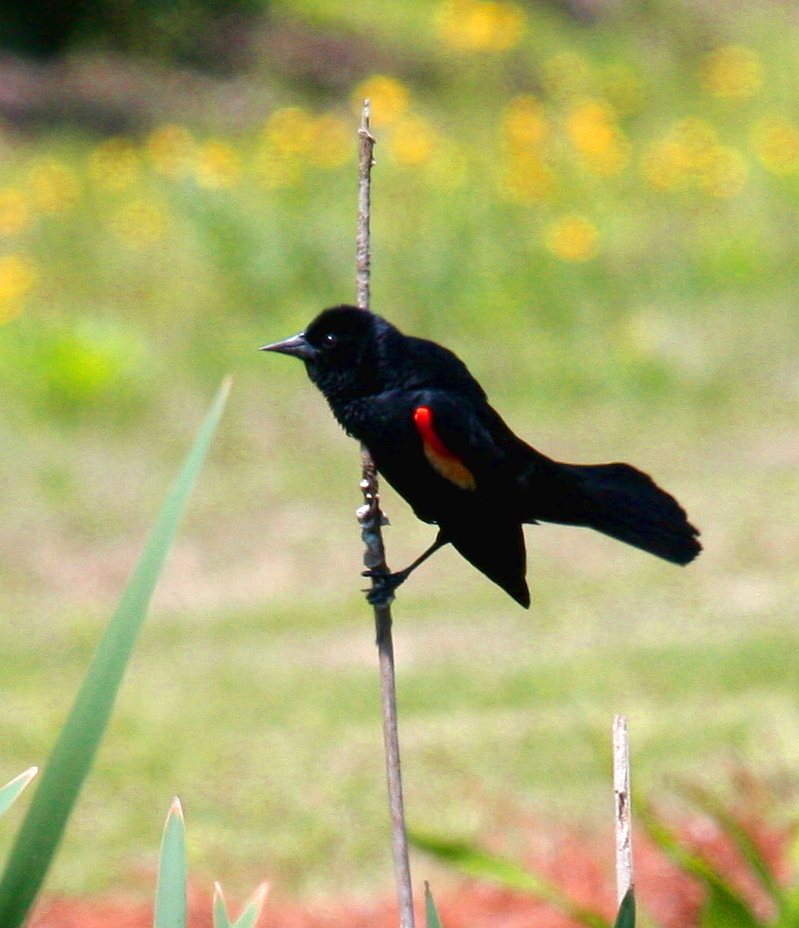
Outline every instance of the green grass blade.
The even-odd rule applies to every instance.
[[[214,893],[213,918],[214,928],[255,928],[261,913],[268,889],[268,883],[260,884],[245,905],[239,917],[235,922],[231,922],[229,917],[220,884],[216,883]]]
[[[441,922],[437,910],[432,894],[430,890],[429,883],[425,882],[425,900],[426,922],[426,928],[442,928]]]
[[[645,805],[639,805],[638,820],[643,823],[652,839],[677,865],[703,883],[709,894],[703,913],[701,924],[702,928],[763,928],[746,902],[730,884],[707,862],[688,848]]]
[[[43,772],[39,785],[12,848],[0,885],[0,924],[5,928],[20,928],[43,882],[81,787],[87,775],[106,726],[114,701],[155,586],[192,487],[199,473],[226,401],[230,383],[226,381],[219,390],[181,472],[164,503],[116,612],[110,622],[93,658],[69,716],[60,733]]]
[[[214,889],[213,906],[213,924],[214,928],[232,928],[221,887],[219,883],[215,883]]]
[[[700,928],[764,928],[764,923],[758,920],[738,896],[718,887],[711,887],[709,896],[701,913]]]
[[[799,830],[793,838],[790,857],[793,867],[793,884],[783,891],[783,906],[777,924],[778,928],[799,928]]]
[[[187,901],[186,896],[187,874],[185,828],[183,813],[179,799],[175,798],[168,814],[163,835],[159,864],[153,928],[185,928],[186,923]]]
[[[599,914],[577,904],[551,882],[526,870],[511,860],[489,853],[467,842],[461,842],[413,833],[408,836],[411,844],[467,875],[496,882],[511,889],[530,893],[552,905],[586,928],[611,928],[610,923]]]
[[[781,910],[785,904],[784,894],[760,850],[747,832],[734,817],[710,791],[698,786],[689,786],[680,790],[693,804],[716,822],[727,837],[732,840],[737,849],[761,884]]]
[[[623,897],[613,928],[635,928],[635,919],[636,911],[633,887],[631,885]]]
[[[33,766],[10,781],[0,789],[0,817],[4,814],[33,778],[38,773],[38,767]]]

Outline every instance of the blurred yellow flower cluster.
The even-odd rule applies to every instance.
[[[610,176],[618,174],[626,163],[628,143],[618,127],[613,109],[607,102],[600,100],[587,100],[574,107],[568,114],[566,123],[568,135],[575,150],[583,163],[589,171],[601,176]]]
[[[235,186],[241,174],[241,167],[239,154],[231,143],[221,139],[211,139],[196,147],[196,158],[194,168],[194,175],[198,185],[207,189],[223,189]]]
[[[799,125],[794,121],[778,116],[768,116],[758,121],[754,126],[752,141],[755,153],[768,170],[777,175],[782,176],[799,172]]]
[[[437,29],[443,42],[452,49],[464,52],[504,52],[518,44],[524,33],[526,22],[526,14],[523,8],[510,0],[446,0],[438,9],[436,20]]]
[[[7,236],[15,236],[28,229],[32,223],[33,215],[30,201],[18,188],[12,187],[0,188],[0,235]]]
[[[756,95],[762,85],[762,67],[755,53],[746,47],[735,45],[727,45],[714,50],[706,59],[702,72],[702,80],[706,90],[712,96],[724,99],[747,99]]]
[[[148,159],[158,173],[171,180],[178,180],[186,177],[191,173],[196,155],[196,146],[193,136],[186,127],[173,124],[167,124],[152,131],[146,139],[144,148]]]
[[[266,187],[280,187],[295,183],[310,167],[337,168],[352,158],[355,145],[353,130],[342,117],[331,114],[316,115],[302,107],[286,107],[273,112],[260,133],[255,154],[255,170],[258,178]]]
[[[16,316],[21,310],[24,299],[35,285],[37,276],[32,260],[25,255],[13,253],[0,257],[0,322],[4,322]]]
[[[542,103],[532,96],[524,95],[513,98],[502,115],[501,128],[502,164],[501,191],[510,201],[530,205],[546,199],[553,190],[554,177],[547,145],[552,131]]]
[[[77,204],[81,195],[81,188],[76,174],[71,167],[53,157],[35,161],[30,171],[29,180],[30,195],[34,207],[44,214],[55,215],[65,213]]]
[[[26,297],[33,291],[38,279],[35,260],[27,253],[27,244],[43,217],[54,217],[67,212],[80,200],[80,186],[75,172],[63,162],[54,158],[33,158],[20,173],[15,183],[0,187],[0,323],[13,318],[22,310]]]
[[[546,228],[545,239],[548,249],[556,256],[566,261],[573,262],[584,262],[594,257],[597,251],[599,234],[596,227],[590,219],[581,215],[568,215],[553,222]]]
[[[430,162],[436,151],[437,135],[429,120],[411,112],[411,94],[407,87],[395,78],[383,75],[375,75],[358,85],[352,95],[352,106],[355,113],[360,114],[364,99],[370,101],[371,125],[376,129],[382,129],[381,146],[385,145],[394,163],[407,166],[420,166]]]
[[[277,106],[260,125],[240,135],[202,134],[176,122],[158,126],[140,138],[119,135],[83,147],[82,154],[39,154],[0,181],[0,321],[16,315],[44,275],[35,256],[37,235],[49,223],[67,226],[73,213],[106,244],[128,250],[133,262],[187,228],[178,222],[188,189],[222,204],[232,197],[238,205],[260,195],[280,203],[280,193],[319,182],[320,172],[352,172],[362,100],[369,99],[378,161],[399,172],[396,181],[437,192],[458,187],[527,211],[537,246],[566,262],[586,262],[597,256],[608,232],[590,213],[598,199],[625,210],[649,197],[654,210],[662,208],[661,193],[688,207],[701,199],[731,200],[768,172],[777,180],[799,176],[799,122],[771,89],[764,58],[746,45],[720,44],[686,75],[690,92],[675,94],[674,104],[643,72],[624,60],[604,61],[575,46],[544,44],[529,26],[533,14],[513,0],[441,0],[430,10],[428,23],[447,52],[446,63],[494,82],[478,100],[452,98],[436,112],[412,83],[389,73],[373,73],[356,82],[349,92],[350,113],[339,107],[319,112],[308,105]],[[457,136],[446,124],[460,125]]]
[[[700,190],[715,197],[726,198],[739,193],[747,182],[748,166],[741,153],[736,149],[721,143],[717,129],[707,120],[692,118],[677,122],[663,138],[650,146],[643,159],[643,174],[652,186],[664,190]]]

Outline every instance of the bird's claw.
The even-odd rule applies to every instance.
[[[394,574],[379,570],[364,570],[362,576],[373,579],[373,587],[363,590],[369,604],[375,606],[388,606],[393,602],[395,597],[394,592],[405,578],[402,574]]]

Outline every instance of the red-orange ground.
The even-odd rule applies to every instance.
[[[480,881],[465,881],[459,889],[434,893],[444,928],[574,928],[575,923],[546,905],[520,893],[508,891]],[[599,848],[573,836],[559,836],[548,842],[548,852],[531,855],[530,867],[552,880],[576,901],[611,918],[615,907],[611,868],[596,861],[608,859],[607,847]],[[661,928],[690,928],[697,925],[703,892],[699,885],[676,868],[644,837],[637,836],[635,847],[636,899]],[[396,928],[396,908],[392,898],[376,898],[366,902],[331,901],[327,904],[304,905],[267,900],[259,925],[263,928]],[[151,928],[152,906],[117,896],[88,900],[50,898],[37,909],[29,928]],[[712,822],[698,818],[682,824],[681,835],[730,879],[764,918],[773,914],[770,903],[730,842]],[[757,826],[748,828],[779,878],[794,878],[785,872],[787,836]],[[211,895],[195,888],[190,894],[188,928],[211,928]],[[421,906],[416,924],[425,925]]]

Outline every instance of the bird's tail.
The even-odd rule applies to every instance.
[[[613,463],[597,465],[562,464],[575,491],[574,502],[580,501],[573,508],[571,518],[556,518],[547,520],[587,526],[674,563],[686,564],[695,558],[701,550],[697,529],[689,523],[685,512],[674,498],[655,484],[648,475],[627,464]]]

